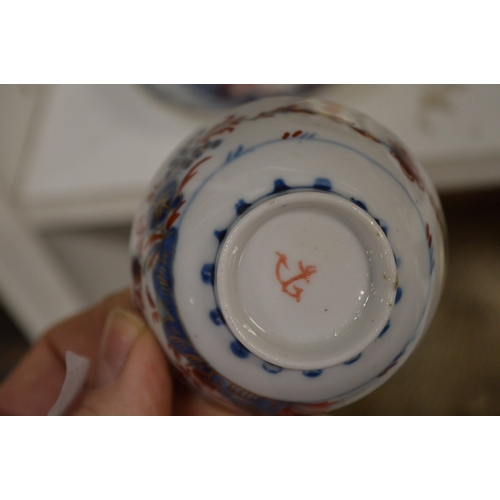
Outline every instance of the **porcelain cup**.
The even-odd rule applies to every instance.
[[[175,368],[190,384],[220,403],[248,414],[318,414],[331,412],[375,390],[397,371],[416,347],[433,318],[443,286],[445,263],[445,224],[437,193],[428,176],[395,135],[364,115],[324,100],[285,97],[258,100],[217,117],[183,143],[159,170],[135,217],[131,238],[134,298]]]

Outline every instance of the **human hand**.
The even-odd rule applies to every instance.
[[[90,368],[87,382],[81,394],[68,410],[69,415],[228,415],[227,411],[209,402],[190,388],[174,380],[168,361],[158,342],[138,311],[133,307],[128,290],[108,298],[96,306],[69,319],[48,331],[34,346],[14,369],[0,388],[0,415],[46,415],[57,400],[66,374],[65,353],[70,351],[90,359]]]

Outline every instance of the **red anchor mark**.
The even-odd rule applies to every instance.
[[[316,266],[312,265],[304,266],[301,260],[298,265],[300,273],[293,277],[287,280],[283,280],[281,277],[280,270],[281,264],[288,270],[287,258],[285,254],[282,254],[276,251],[279,258],[276,267],[276,277],[282,286],[282,292],[283,292],[292,297],[299,303],[303,289],[294,285],[292,287],[295,292],[291,292],[288,288],[293,282],[300,280],[306,280],[307,283],[310,283],[310,276],[317,273]]]

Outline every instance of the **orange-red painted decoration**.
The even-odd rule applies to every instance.
[[[310,283],[310,276],[317,273],[316,266],[312,265],[304,266],[301,260],[298,264],[300,273],[287,280],[282,279],[280,271],[281,266],[283,266],[287,269],[289,269],[287,262],[286,254],[282,254],[276,251],[279,258],[277,262],[275,271],[276,277],[282,286],[282,292],[283,292],[292,297],[298,302],[300,302],[301,296],[303,289],[294,285],[292,285],[293,291],[292,293],[288,288],[294,281],[304,280],[308,283]]]

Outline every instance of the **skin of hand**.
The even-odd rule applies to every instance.
[[[0,388],[0,415],[46,415],[58,397],[66,374],[65,355],[68,350],[90,359],[89,375],[83,391],[66,413],[73,415],[229,415],[228,411],[208,401],[198,393],[174,378],[166,357],[156,338],[132,303],[130,293],[127,289],[104,300],[99,304],[65,321],[49,330],[31,349],[9,375]]]

